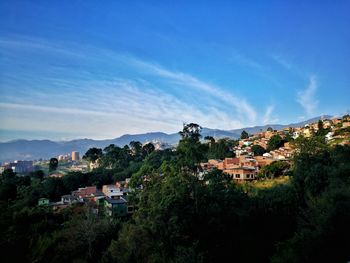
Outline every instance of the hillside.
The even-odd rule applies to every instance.
[[[94,147],[103,148],[111,144],[114,144],[120,146],[128,145],[131,141],[139,141],[143,143],[151,141],[157,141],[173,145],[177,144],[180,137],[178,133],[167,134],[162,132],[152,132],[148,133],[131,135],[129,134],[123,135],[117,138],[104,140],[83,139],[79,139],[68,141],[61,141],[57,142],[48,140],[18,140],[0,143],[0,161],[27,160],[46,159],[63,154],[69,153],[73,151],[78,151],[83,155],[89,148]],[[220,138],[228,137],[234,139],[238,138],[243,130],[246,130],[250,134],[265,130],[269,127],[278,130],[287,127],[296,127],[303,126],[308,123],[317,121],[322,118],[329,118],[332,116],[321,116],[305,121],[286,125],[276,124],[271,124],[263,126],[258,126],[232,130],[228,131],[218,129],[202,128],[202,137],[209,136]]]

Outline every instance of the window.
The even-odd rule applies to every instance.
[[[236,174],[235,177],[236,178],[240,178],[240,174]]]
[[[247,174],[246,177],[247,178],[249,179],[250,178],[250,174]]]

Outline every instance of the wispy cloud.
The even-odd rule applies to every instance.
[[[257,114],[252,106],[244,99],[236,96],[230,91],[213,84],[206,82],[190,74],[181,72],[172,71],[155,63],[153,63],[139,59],[129,54],[118,53],[111,50],[92,47],[88,46],[79,49],[73,44],[71,42],[69,48],[64,48],[57,44],[54,45],[48,42],[37,39],[29,39],[25,38],[20,40],[4,39],[0,39],[0,46],[21,48],[29,50],[38,49],[52,53],[76,56],[81,58],[100,59],[102,60],[108,58],[108,60],[114,60],[128,65],[132,67],[136,67],[141,69],[142,72],[147,71],[157,77],[159,77],[181,86],[194,89],[200,92],[204,92],[212,97],[225,103],[232,107],[232,109],[236,111],[236,118],[253,123],[256,119]],[[243,56],[239,56],[241,60],[258,67],[259,65]],[[94,55],[87,56],[84,52],[87,52]]]
[[[87,101],[78,108],[66,106],[75,104],[75,96],[69,97],[65,93],[66,99],[64,105],[59,106],[22,103],[0,103],[0,118],[4,127],[15,130],[43,130],[61,132],[79,132],[84,136],[91,136],[103,138],[111,138],[126,133],[137,133],[158,130],[168,132],[174,132],[180,129],[183,122],[197,122],[206,127],[215,127],[223,129],[231,129],[235,127],[240,127],[244,124],[232,119],[227,113],[215,108],[199,109],[182,101],[170,94],[157,90],[148,88],[137,82],[132,82],[128,80],[120,80],[109,82],[104,81],[92,83],[95,89],[90,93],[79,95]],[[70,83],[73,89],[84,84],[80,83]],[[91,101],[95,101],[94,105],[91,105]]]
[[[314,113],[318,105],[318,101],[316,98],[316,93],[318,85],[317,81],[316,76],[310,76],[308,86],[303,90],[298,92],[297,95],[297,102],[303,107],[306,112],[307,115],[310,116]]]
[[[197,122],[203,126],[224,129],[233,129],[256,124],[257,112],[245,99],[237,96],[230,90],[205,81],[190,74],[165,68],[156,63],[140,59],[128,54],[118,53],[110,50],[86,46],[79,49],[76,44],[58,43],[54,45],[48,42],[32,39],[9,40],[0,38],[0,45],[5,58],[10,52],[13,59],[16,53],[11,51],[18,49],[22,51],[18,53],[27,56],[24,61],[27,71],[23,71],[14,78],[7,78],[1,83],[4,95],[0,101],[0,118],[2,125],[8,129],[24,130],[71,131],[80,131],[84,136],[99,137],[112,137],[125,133],[135,133],[158,130],[168,132],[173,132],[178,130],[183,122]],[[70,57],[79,67],[73,68],[58,64],[49,64],[55,56],[70,64]],[[30,71],[30,65],[33,54],[40,53],[41,59],[37,61],[36,70],[41,69],[40,74]],[[11,91],[16,85],[20,96],[14,96]],[[6,76],[11,76],[10,72],[5,72]],[[180,92],[174,93],[175,88]],[[10,63],[15,60],[6,60]],[[48,57],[47,62],[43,58]]]
[[[180,72],[176,72],[168,70],[161,66],[157,65],[134,59],[133,62],[138,65],[148,70],[152,73],[160,77],[166,78],[176,82],[177,84],[195,89],[201,92],[207,93],[216,99],[218,99],[230,105],[237,111],[239,119],[245,119],[253,123],[256,119],[256,113],[254,109],[245,99],[236,97],[232,93],[217,86],[203,81],[189,74],[184,73]]]
[[[287,61],[287,59],[281,55],[279,54],[271,54],[270,57],[277,63],[281,66],[288,70],[291,70],[293,66],[291,62]]]
[[[279,119],[275,116],[273,116],[273,112],[275,107],[273,106],[275,105],[269,105],[267,108],[263,117],[263,123],[266,124],[272,124],[277,122],[278,120]]]

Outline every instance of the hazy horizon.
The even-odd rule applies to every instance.
[[[171,134],[178,133],[181,129],[182,125],[178,130],[169,132],[158,130],[152,130],[139,133],[128,133],[118,134],[113,137],[85,137],[78,134],[76,136],[73,134],[69,137],[58,137],[63,134],[58,133],[53,133],[53,134],[46,132],[36,132],[29,134],[28,131],[12,131],[9,137],[4,139],[0,139],[0,143],[4,143],[13,141],[24,140],[48,140],[55,141],[59,142],[85,139],[100,140],[104,140],[115,139],[120,137],[124,135],[135,135],[151,133],[158,133],[158,132],[167,134]],[[307,120],[301,120],[289,123],[269,123],[267,124],[250,126],[237,128],[238,129],[249,128],[253,128],[257,126],[282,125],[294,124],[302,122],[307,121]],[[326,115],[315,116],[309,119],[308,120],[320,117],[325,116],[331,116],[331,115],[325,114]],[[340,114],[333,115],[331,117],[340,117],[347,113]],[[206,128],[214,130],[218,128],[212,127],[201,127]],[[0,138],[4,138],[2,134],[2,130],[0,130]],[[225,131],[232,131],[237,129],[232,129],[230,130],[222,130]],[[66,136],[68,134],[64,134]]]

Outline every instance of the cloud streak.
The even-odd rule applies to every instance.
[[[312,116],[315,112],[315,111],[318,106],[318,101],[316,98],[316,93],[318,86],[316,76],[310,76],[308,86],[303,90],[298,92],[297,95],[297,101],[303,108],[308,116]]]
[[[266,124],[273,124],[277,122],[278,120],[279,119],[274,116],[272,116],[274,109],[275,108],[274,105],[269,105],[267,108],[263,117],[263,123]]]
[[[25,70],[11,78],[5,77],[1,88],[4,92],[4,96],[0,100],[0,119],[7,129],[45,129],[59,131],[90,131],[86,136],[96,137],[103,131],[105,137],[112,137],[125,133],[135,133],[158,130],[168,132],[174,132],[181,128],[182,122],[196,122],[206,127],[225,129],[241,128],[247,125],[255,125],[258,115],[253,106],[248,103],[245,99],[237,96],[231,91],[187,73],[171,70],[158,64],[137,58],[129,54],[118,53],[111,50],[85,46],[79,48],[77,44],[57,43],[53,44],[35,39],[0,39],[1,52],[5,58],[11,53],[11,59],[15,58],[16,50],[20,50],[21,56],[25,56],[20,65]],[[40,70],[40,75],[31,70],[30,64],[33,54],[40,54],[40,60],[36,61],[35,70]],[[21,96],[13,96],[11,91],[16,84]],[[64,66],[70,63],[70,59],[79,66],[77,68]],[[55,57],[63,61],[63,66],[59,63],[51,64]],[[48,124],[43,128],[38,119],[45,120]],[[6,60],[6,63],[17,63],[18,60]],[[4,76],[12,76],[9,72],[5,72]],[[56,117],[50,120],[50,114]]]
[[[228,114],[216,109],[199,109],[191,105],[185,103],[173,96],[169,94],[143,86],[136,82],[132,82],[128,80],[108,81],[92,83],[95,88],[91,94],[81,94],[82,98],[86,99],[86,103],[79,106],[79,108],[69,107],[65,105],[74,105],[74,96],[66,100],[64,105],[59,106],[22,103],[9,103],[1,102],[0,107],[1,111],[0,118],[4,127],[15,130],[43,130],[61,132],[69,130],[70,131],[79,132],[85,136],[94,136],[98,133],[101,138],[111,138],[126,133],[138,133],[157,130],[169,132],[174,132],[180,129],[183,122],[198,122],[202,125],[208,127],[216,126],[223,129],[227,129],[243,125],[238,121],[233,121]],[[72,87],[76,88],[84,83],[72,83]],[[97,103],[94,106],[90,103],[95,99]],[[102,88],[106,93],[99,92]]]
[[[252,106],[247,103],[243,98],[239,98],[224,90],[214,85],[204,82],[193,76],[180,72],[175,72],[167,70],[161,67],[148,64],[147,67],[151,68],[154,72],[156,74],[159,76],[170,79],[178,83],[178,84],[196,89],[199,91],[207,93],[213,97],[222,101],[233,107],[237,112],[240,118],[247,119],[253,123],[256,119],[256,113]]]
[[[292,63],[291,63],[284,58],[283,56],[275,54],[271,54],[270,57],[277,63],[281,66],[288,70],[291,70],[293,67]]]

